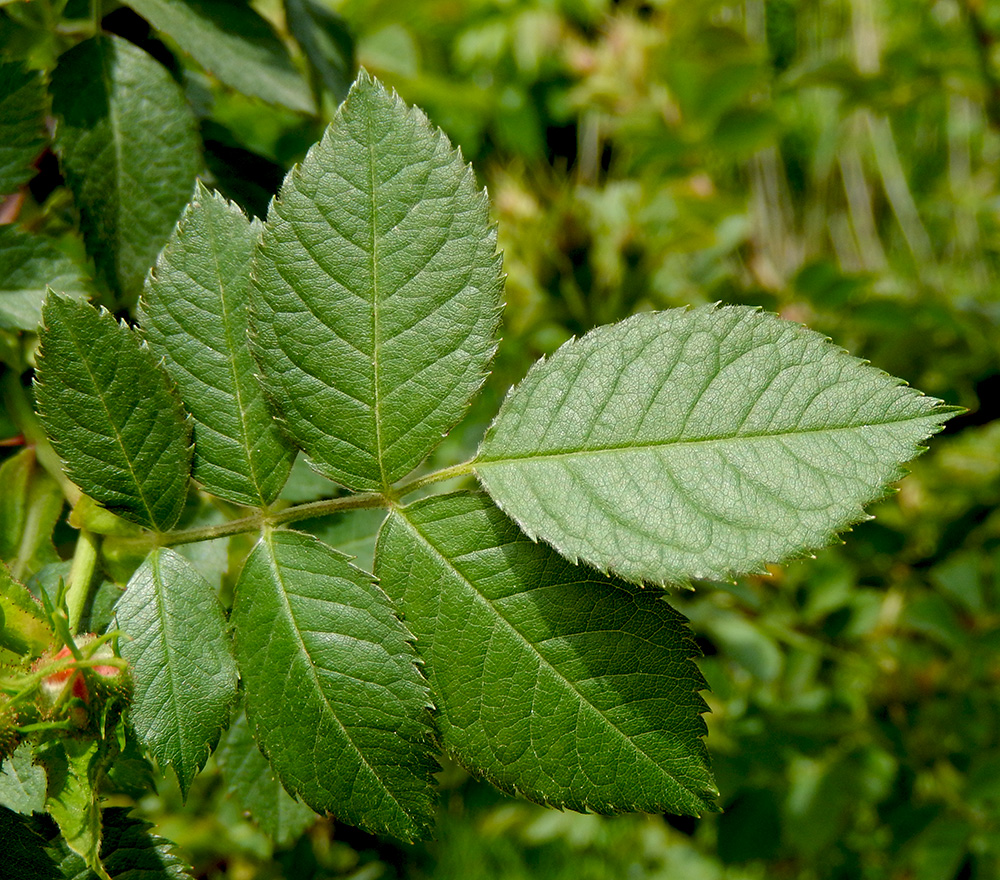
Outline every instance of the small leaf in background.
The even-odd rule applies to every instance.
[[[725,579],[827,545],[838,532],[865,518],[863,506],[887,493],[889,484],[903,475],[902,464],[921,452],[920,443],[936,431],[955,411],[846,353],[813,331],[752,308],[729,306],[640,314],[567,343],[547,360],[538,363],[509,394],[483,442],[475,467],[481,482],[503,510],[531,536],[544,539],[573,562],[579,559],[632,580],[681,585],[692,578]]]
[[[236,657],[245,689],[247,714],[255,736],[286,788],[314,809],[368,829],[410,840],[424,835],[433,818],[430,776],[437,766],[430,754],[429,692],[417,668],[410,635],[398,619],[389,600],[367,575],[349,564],[347,558],[308,535],[290,531],[266,532],[245,564],[238,582],[231,620],[235,628]]]
[[[3,841],[3,867],[10,878],[37,880],[65,880],[65,875],[60,871],[48,849],[48,841],[42,834],[38,823],[5,807],[0,803],[0,841]]]
[[[0,768],[0,805],[25,815],[44,812],[46,796],[46,775],[43,769],[33,763],[33,750],[30,744],[24,743],[16,749],[11,757],[5,760]]]
[[[600,812],[667,811],[692,815],[714,810],[714,786],[703,741],[705,704],[698,691],[707,687],[692,659],[700,654],[683,617],[657,595],[571,565],[545,546],[531,542],[481,493],[457,493],[430,498],[393,512],[383,528],[376,554],[376,572],[384,588],[402,607],[431,681],[443,743],[466,768],[504,789],[548,805]]]
[[[373,508],[346,512],[308,521],[309,531],[326,544],[351,557],[353,565],[367,572],[373,571],[374,550],[379,530],[386,517],[386,510],[378,508]]]
[[[139,739],[161,765],[173,765],[184,797],[228,721],[231,707],[237,697],[237,675],[221,606],[212,587],[187,561],[169,549],[154,550],[130,581],[114,612],[121,633],[120,655],[131,664],[135,692],[127,714]]]
[[[187,207],[148,280],[141,307],[140,322],[154,355],[164,358],[164,367],[176,383],[194,422],[193,477],[211,493],[238,503],[265,507],[277,497],[286,479],[296,451],[279,432],[265,401],[247,339],[250,261],[261,224],[249,221],[240,209],[199,184],[193,201]]]
[[[145,18],[158,30],[167,35],[207,70],[227,85],[245,94],[301,112],[312,113],[316,111],[308,86],[294,66],[285,47],[267,22],[248,4],[231,0],[129,0],[128,5]]]
[[[186,500],[191,455],[189,422],[163,371],[138,336],[108,313],[52,294],[46,303],[35,384],[39,413],[51,442],[66,464],[67,475],[86,493],[119,516],[152,529],[164,531],[175,525]]]
[[[21,666],[40,656],[53,645],[55,638],[41,606],[33,599],[27,588],[12,578],[6,566],[0,562],[0,665]]]
[[[135,302],[148,271],[190,197],[201,164],[200,145],[195,118],[181,90],[165,68],[137,46],[115,36],[105,35],[82,42],[62,56],[52,76],[53,111],[57,118],[56,147],[63,173],[78,205],[87,249],[110,285],[121,292],[127,302]]]
[[[255,742],[245,715],[241,713],[222,740],[216,755],[228,792],[242,811],[248,812],[264,832],[272,837],[278,846],[288,846],[317,819],[316,814],[305,805],[291,797],[282,786],[272,767]]]
[[[268,391],[288,431],[322,474],[353,489],[385,489],[415,468],[459,419],[484,378],[495,346],[500,304],[500,265],[486,199],[469,168],[439,130],[378,83],[362,73],[322,139],[288,177],[271,209],[254,262],[256,351]]]
[[[41,319],[41,312],[48,288],[76,299],[88,299],[95,291],[82,267],[50,241],[40,236],[30,234],[12,226],[0,227],[0,328],[35,331]]]
[[[59,561],[52,539],[52,533],[63,510],[64,498],[57,482],[36,462],[34,449],[28,447],[0,464],[0,484],[3,488],[0,498],[0,560],[7,564],[14,578],[25,581],[46,565]]]
[[[354,50],[353,41],[345,20],[324,3],[316,0],[285,0],[285,14],[290,32],[302,48],[310,64],[323,86],[339,102],[345,98],[354,77]]]
[[[0,196],[11,194],[34,176],[35,170],[32,166],[47,142],[45,119],[47,100],[43,78],[40,72],[24,70],[18,63],[4,62],[0,64]]]
[[[104,869],[111,880],[192,880],[193,875],[189,866],[177,855],[175,845],[166,839],[150,833],[151,824],[128,815],[128,809],[113,807],[103,811],[104,835],[100,854]],[[82,858],[56,840],[55,847],[61,858],[60,867],[62,880],[98,880]]]

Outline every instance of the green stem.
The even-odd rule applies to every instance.
[[[473,470],[474,460],[470,460],[454,466],[442,469],[400,485],[395,492],[396,497],[402,497],[434,483],[453,478],[470,474]]]
[[[71,634],[76,634],[93,585],[100,540],[98,536],[82,527],[77,541],[70,571],[66,596],[69,629]]]

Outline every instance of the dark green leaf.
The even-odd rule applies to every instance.
[[[431,498],[392,512],[380,535],[375,568],[386,591],[401,604],[407,623],[412,627],[432,685],[443,742],[465,766],[502,788],[550,805],[602,812],[635,810],[692,814],[713,809],[714,787],[703,742],[705,705],[698,692],[706,686],[693,660],[699,653],[683,618],[658,595],[571,565],[543,545],[532,543],[482,493],[459,493]]]
[[[339,101],[345,98],[353,78],[354,54],[353,41],[343,18],[331,10],[329,6],[315,0],[285,0],[285,12],[290,32],[303,49],[309,62],[325,88]]]
[[[316,814],[306,806],[292,798],[284,789],[269,763],[256,744],[245,715],[241,714],[227,733],[216,754],[229,793],[243,811],[249,812],[263,831],[273,838],[277,846],[288,846],[317,819]]]
[[[266,505],[275,500],[287,477],[295,451],[280,434],[264,399],[247,342],[250,262],[260,223],[250,223],[239,208],[198,185],[194,200],[187,207],[148,280],[139,318],[154,355],[163,357],[166,370],[176,382],[185,403],[194,417],[194,477],[210,492],[234,502],[251,505]]]
[[[429,697],[426,685],[417,669],[410,635],[397,618],[390,602],[368,575],[348,564],[347,558],[308,535],[289,531],[266,532],[245,564],[238,583],[232,616],[237,660],[245,687],[247,714],[257,740],[285,787],[318,812],[330,812],[344,821],[406,839],[423,835],[432,818],[430,776],[436,766],[430,755]]]
[[[35,331],[40,321],[42,308],[48,288],[77,299],[88,299],[93,293],[93,287],[80,266],[66,254],[44,237],[23,232],[15,227],[0,227],[0,327],[17,330]]]
[[[37,823],[19,814],[0,805],[0,839],[3,843],[2,861],[4,869],[12,880],[63,880],[63,876],[48,850],[46,841],[39,831]]]
[[[432,129],[425,118],[362,73],[320,143],[288,177],[272,207],[254,263],[256,348],[268,389],[288,431],[321,473],[353,489],[382,489],[411,472],[456,422],[482,380],[495,345],[501,278],[485,194],[477,190],[473,174],[440,131]]]
[[[247,3],[230,0],[129,0],[128,4],[159,30],[171,38],[200,64],[224,83],[246,94],[299,111],[314,113],[315,109],[308,86],[293,65],[285,47],[266,21]]]
[[[200,165],[200,146],[195,119],[177,83],[162,66],[133,44],[115,36],[100,36],[81,43],[62,56],[52,76],[53,110],[58,118],[56,145],[64,174],[79,207],[85,239],[98,267],[110,284],[134,303],[148,271],[190,197]]]
[[[0,62],[0,195],[10,194],[34,176],[35,170],[31,167],[47,142],[45,123],[47,101],[43,79],[39,71],[25,71],[18,63]]]
[[[745,307],[708,307],[641,314],[568,342],[550,358],[535,365],[523,382],[511,391],[480,449],[475,472],[494,499],[530,536],[544,539],[573,562],[579,559],[632,580],[679,584],[691,578],[726,579],[733,574],[761,571],[765,563],[781,561],[830,543],[836,533],[865,518],[863,506],[886,493],[889,484],[903,475],[902,464],[922,451],[919,445],[954,412],[830,344],[818,334],[769,314]]]
[[[146,822],[129,816],[125,808],[109,808],[103,811],[104,837],[101,849],[101,858],[104,868],[113,880],[192,880],[191,869],[178,857],[173,843],[149,832],[152,826]],[[96,874],[87,867],[79,855],[66,850],[65,846],[59,846],[61,876],[67,880],[99,880]]]
[[[11,757],[5,760],[0,768],[0,805],[25,815],[44,812],[46,795],[46,776],[44,770],[33,763],[33,750],[31,744],[23,743],[16,749]]]
[[[66,464],[67,474],[82,490],[121,517],[156,530],[167,530],[176,523],[185,502],[191,457],[189,420],[150,352],[127,326],[119,323],[109,314],[52,294],[46,303],[35,384],[40,416],[53,445]]]
[[[229,720],[230,709],[237,696],[237,675],[222,610],[212,586],[188,563],[169,548],[154,550],[130,581],[114,612],[121,632],[120,652],[131,665],[135,692],[127,715],[140,741],[160,763],[173,765],[184,796]]]

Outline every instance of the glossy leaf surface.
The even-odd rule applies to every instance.
[[[251,505],[267,505],[276,498],[288,474],[295,451],[279,432],[264,399],[247,339],[250,262],[260,223],[251,223],[239,208],[199,185],[194,200],[188,205],[148,280],[141,307],[141,324],[154,354],[164,358],[164,367],[176,383],[195,422],[193,476],[210,492],[233,502]]]
[[[152,355],[132,331],[109,314],[59,296],[50,296],[43,312],[44,321],[35,387],[42,422],[71,479],[86,493],[119,516],[152,529],[167,530],[175,524],[184,505],[190,469],[189,420]]]
[[[532,537],[544,539],[572,561],[579,559],[632,580],[679,584],[691,578],[723,579],[827,545],[837,532],[864,518],[863,506],[886,493],[888,484],[903,475],[901,465],[922,451],[919,444],[938,429],[953,411],[837,348],[814,331],[746,307],[705,307],[636,315],[616,325],[602,327],[564,345],[548,360],[538,363],[509,395],[480,449],[475,472],[494,499]]]
[[[127,714],[140,741],[162,765],[172,764],[184,795],[229,720],[230,709],[237,696],[237,674],[221,607],[212,586],[183,558],[169,549],[154,550],[130,581],[114,612],[121,634],[120,653],[131,665],[135,692]]]
[[[322,474],[354,489],[382,489],[411,472],[459,419],[482,380],[494,348],[499,311],[500,267],[485,197],[471,171],[440,131],[432,128],[425,117],[363,74],[356,83],[321,141],[288,177],[271,208],[254,266],[257,353],[268,389],[288,431]]]
[[[369,576],[349,564],[347,558],[308,535],[289,531],[267,532],[245,563],[238,585],[231,620],[235,627],[237,660],[245,688],[247,714],[255,736],[286,788],[318,812],[330,812],[347,822],[406,839],[423,835],[432,818],[430,776],[436,766],[429,754],[429,698],[426,684],[417,669],[410,635],[395,615],[391,603]]]
[[[602,812],[635,810],[694,814],[713,809],[714,787],[703,742],[705,705],[698,692],[706,686],[692,659],[700,654],[682,617],[657,595],[602,576],[588,568],[572,566],[546,546],[533,543],[481,493],[459,493],[431,498],[393,512],[379,538],[375,569],[385,590],[401,604],[407,624],[412,627],[432,686],[443,743],[466,767],[502,788],[550,805]]]
[[[315,108],[307,85],[293,65],[285,47],[266,21],[250,5],[230,0],[130,0],[129,4],[156,28],[169,36],[200,64],[226,84],[246,94],[299,111],[313,112]]]
[[[179,86],[164,67],[132,43],[111,35],[86,40],[64,54],[52,76],[53,110],[57,117],[56,146],[64,176],[75,197],[88,250],[109,283],[134,303],[148,271],[191,195],[200,165],[200,144],[195,119]]]

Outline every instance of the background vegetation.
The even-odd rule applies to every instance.
[[[1000,6],[972,0],[658,0],[316,0],[324,44],[290,43],[321,101],[315,115],[266,104],[208,76],[182,47],[127,8],[104,4],[103,27],[136,43],[170,68],[199,117],[206,181],[260,216],[285,171],[315,139],[360,64],[422,108],[462,149],[491,193],[507,274],[505,342],[488,390],[441,453],[449,461],[474,448],[505,390],[537,358],[573,335],[639,310],[713,301],[757,304],[808,324],[879,367],[970,412],[952,421],[907,479],[842,546],[737,585],[708,585],[677,600],[699,634],[710,693],[709,740],[725,812],[698,820],[637,816],[607,818],[550,812],[499,795],[453,768],[445,769],[438,841],[409,848],[322,820],[288,817],[263,832],[242,814],[215,762],[199,778],[185,805],[169,777],[137,799],[142,813],[182,849],[204,878],[671,878],[891,878],[895,880],[986,880],[1000,875],[1000,299]],[[2,3],[0,35],[6,58],[44,69],[84,34],[88,3]],[[49,236],[74,260],[84,260],[72,194],[48,152],[27,188],[4,204],[5,219]],[[32,341],[8,322],[0,333],[8,373]],[[225,552],[210,548],[197,561],[225,589],[231,587]],[[131,303],[92,267],[97,300],[121,310]],[[288,38],[294,23],[278,2],[253,4]],[[5,414],[0,438],[19,433]],[[290,494],[310,495],[304,475]]]

